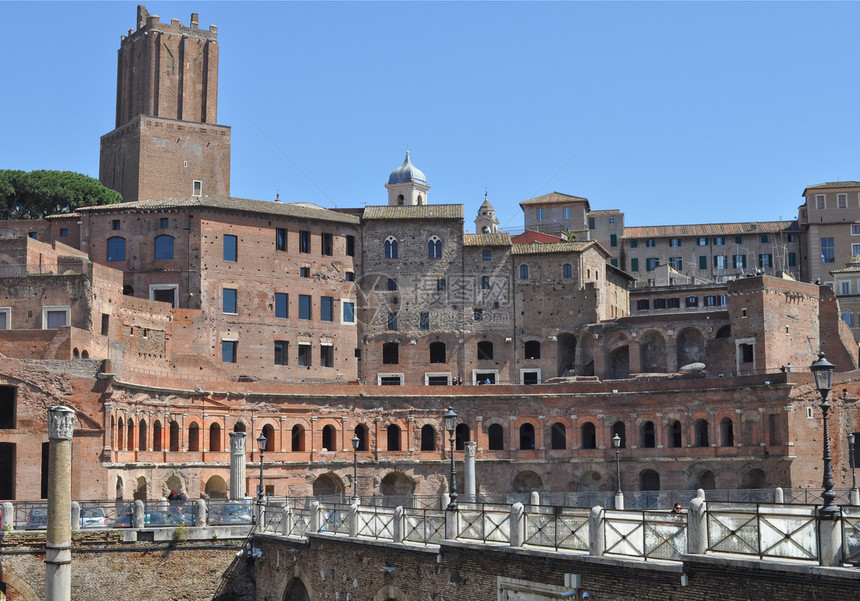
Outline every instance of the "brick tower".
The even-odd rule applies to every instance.
[[[189,28],[174,19],[169,24],[161,23],[157,15],[150,15],[142,5],[137,8],[137,29],[122,37],[118,56],[116,129],[101,138],[99,179],[104,185],[120,192],[125,202],[154,199],[210,195],[230,195],[230,127],[217,124],[218,47],[216,26],[200,31],[197,13],[192,13]]]

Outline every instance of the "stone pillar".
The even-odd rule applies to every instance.
[[[448,493],[447,492],[445,493],[441,493],[440,498],[440,509],[444,510],[448,505],[450,502],[450,497]]]
[[[246,453],[245,449],[246,435],[244,432],[230,432],[230,448],[231,452],[230,461],[230,499],[240,499],[245,496],[246,476]]]
[[[5,502],[0,505],[0,518],[2,518],[2,522],[0,524],[4,528],[8,527],[10,530],[14,530],[14,505],[10,502]]]
[[[464,447],[465,452],[464,473],[464,501],[471,502],[475,502],[476,490],[476,456],[477,442],[473,441],[466,441]]]
[[[77,530],[80,526],[80,504],[76,501],[72,501],[70,508],[70,522],[73,530]]]
[[[515,503],[511,506],[510,519],[510,546],[515,547],[523,547],[525,530],[524,507],[521,503]]]
[[[358,515],[359,505],[356,503],[352,503],[349,508],[349,525],[348,523],[349,531],[349,536],[353,538],[357,537],[358,525]]]
[[[202,527],[206,526],[207,522],[208,510],[205,500],[199,498],[196,503],[195,527]]]
[[[112,403],[108,402],[103,404],[104,416],[104,428],[103,451],[107,452],[111,451],[113,442],[112,441],[113,431],[111,423],[112,413]]]
[[[841,519],[817,519],[817,524],[819,532],[819,565],[823,566],[836,567],[841,566],[842,562],[842,538],[840,530]]]
[[[536,491],[532,491],[530,495],[530,504],[533,506],[541,506],[540,493]]]
[[[404,508],[401,506],[397,506],[394,511],[393,526],[393,543],[402,543],[404,538],[405,524],[405,519]]]
[[[622,491],[618,491],[614,493],[614,510],[624,510],[625,505],[624,504],[624,495]]]
[[[311,505],[311,513],[308,528],[308,532],[315,533],[319,532],[320,525],[320,504],[318,501],[314,501]]]
[[[145,527],[145,506],[142,500],[139,499],[134,501],[134,511],[133,515],[134,527],[139,529]]]
[[[599,506],[594,506],[590,512],[589,517],[589,554],[593,556],[603,556],[605,549],[605,540],[603,524],[604,514],[603,508]]]
[[[850,491],[850,504],[854,506],[860,505],[860,488],[852,488]]]
[[[707,519],[707,506],[703,497],[698,496],[691,499],[687,517],[687,553],[692,554],[706,554],[708,546]]]
[[[71,443],[73,435],[75,413],[70,407],[54,406],[49,409],[48,417],[49,445],[47,530],[46,541],[46,601],[71,601],[71,467]]]
[[[294,516],[292,507],[286,506],[284,508],[284,516],[282,524],[282,535],[289,536],[293,529],[294,525]]]
[[[774,503],[779,504],[784,504],[784,491],[781,487],[777,487],[774,491]]]

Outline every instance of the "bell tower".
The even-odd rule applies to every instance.
[[[388,183],[386,185],[389,195],[389,206],[410,206],[427,204],[427,194],[430,188],[422,171],[417,168],[411,163],[409,151],[407,151],[405,160],[401,166],[391,172]]]

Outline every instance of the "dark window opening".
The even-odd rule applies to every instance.
[[[493,343],[488,341],[480,341],[477,345],[477,356],[478,360],[492,360],[494,351],[493,347]]]
[[[526,341],[524,347],[525,359],[535,360],[533,359],[540,359],[540,342],[536,341]]]
[[[323,450],[330,451],[336,451],[335,444],[335,429],[332,425],[327,425],[323,428],[322,435],[322,446]]]
[[[468,425],[464,423],[461,423],[457,425],[455,433],[455,446],[456,450],[464,450],[464,443],[470,441],[470,429]]]
[[[498,424],[491,424],[488,429],[488,442],[489,450],[504,450],[504,434],[503,427]]]
[[[677,419],[670,424],[670,446],[673,448],[682,448],[682,431],[681,424]]]
[[[535,433],[534,426],[529,423],[525,423],[520,426],[520,450],[535,450]]]
[[[421,451],[432,451],[436,450],[435,436],[436,432],[434,427],[428,424],[423,426],[421,430],[421,443],[420,447]]]
[[[559,422],[554,422],[551,427],[551,448],[554,450],[562,450],[566,448],[566,429],[565,425]]]
[[[387,451],[400,451],[401,447],[400,442],[400,438],[401,430],[396,424],[392,424],[387,427]]]
[[[383,343],[383,364],[399,364],[399,343]]]
[[[291,430],[291,451],[296,452],[300,452],[305,450],[305,438],[304,434],[305,432],[303,427],[299,425],[294,425]]]
[[[441,342],[432,342],[429,347],[430,359],[430,363],[446,363],[446,345]]]
[[[653,421],[649,421],[642,425],[642,448],[655,448],[656,444],[655,437],[655,427]]]
[[[596,431],[595,426],[592,422],[587,422],[582,425],[581,429],[582,449],[596,449]]]
[[[17,388],[13,386],[0,386],[0,429],[16,429],[17,405]],[[10,498],[4,497],[0,496],[0,498]]]

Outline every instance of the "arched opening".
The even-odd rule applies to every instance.
[[[535,431],[534,426],[530,423],[525,423],[520,426],[519,432],[520,444],[520,450],[535,450]]]
[[[399,364],[399,343],[394,342],[383,343],[382,354],[383,364]]]
[[[394,237],[390,236],[384,241],[384,257],[387,259],[394,259],[398,258],[398,241]]]
[[[600,473],[592,470],[589,470],[582,474],[582,475],[579,479],[577,490],[584,492],[595,492],[599,490],[601,485],[603,482],[603,478]]]
[[[138,427],[138,450],[143,451],[147,451],[147,425],[145,420],[140,420]]]
[[[629,377],[629,346],[625,344],[612,350],[608,356],[608,375],[610,379],[625,379]]]
[[[134,439],[135,427],[132,419],[128,419],[127,430],[126,450],[130,451],[134,451]]]
[[[115,498],[120,500],[124,498],[124,485],[123,481],[121,477],[117,477],[115,492]]]
[[[221,429],[220,424],[214,423],[210,425],[209,432],[209,450],[213,452],[221,452]]]
[[[157,260],[165,260],[174,258],[174,238],[169,235],[160,235],[155,238],[154,258]]]
[[[477,356],[478,360],[493,360],[494,352],[493,343],[489,341],[479,341],[477,345]]]
[[[309,594],[305,586],[300,579],[294,578],[288,585],[286,589],[283,601],[310,601]],[[402,199],[402,194],[400,198]]]
[[[470,440],[470,429],[468,425],[464,423],[461,423],[457,425],[455,433],[455,446],[456,450],[464,450],[464,443]]]
[[[695,328],[686,328],[680,331],[676,339],[677,351],[677,365],[679,368],[692,363],[701,362],[704,358],[704,339],[701,333]]]
[[[163,439],[161,422],[157,419],[153,424],[153,438],[152,443],[153,451],[162,451],[162,437]]]
[[[87,349],[83,349],[81,353],[81,358],[85,358],[83,359],[89,358],[89,354]]]
[[[442,241],[438,236],[434,235],[428,241],[428,259],[438,259],[442,258]]]
[[[551,449],[556,450],[562,450],[566,448],[566,428],[564,424],[559,422],[555,422],[551,426],[550,430],[551,434]]]
[[[430,363],[446,363],[446,347],[445,343],[441,342],[434,342],[429,345]]]
[[[504,436],[503,427],[499,424],[491,424],[488,428],[488,444],[489,450],[504,450]]]
[[[727,338],[731,338],[731,325],[725,325],[720,327],[717,332],[715,338],[720,339]]]
[[[117,422],[117,443],[116,447],[118,451],[123,451],[125,448],[125,424],[124,419],[120,417]]]
[[[584,449],[597,449],[596,440],[596,430],[595,425],[591,422],[584,422],[581,427],[581,447]]]
[[[134,288],[130,285],[124,285],[122,290],[122,294],[128,296],[134,296]]]
[[[234,424],[233,432],[246,432],[246,427],[244,423],[244,422],[239,421]]]
[[[226,499],[228,495],[228,490],[226,482],[221,476],[213,475],[207,481],[205,485],[205,493],[209,498],[218,499]]]
[[[316,478],[313,484],[313,495],[316,497],[321,497],[332,495],[340,495],[344,489],[342,481],[335,474],[329,473],[325,473]]]
[[[426,424],[421,428],[421,443],[420,445],[421,451],[432,451],[436,450],[435,436],[436,432],[435,428],[432,425]]]
[[[323,426],[322,435],[322,446],[323,450],[330,451],[336,451],[336,434],[334,426],[330,425]]]
[[[614,439],[616,435],[620,438],[620,448],[626,448],[626,427],[624,423],[620,421],[616,421],[612,426],[611,431],[612,438]],[[614,445],[614,441],[612,444]]]
[[[709,429],[708,421],[704,419],[697,419],[694,424],[695,446],[700,447],[706,447],[710,446],[708,429]]]
[[[640,371],[646,373],[663,373],[667,372],[666,348],[666,343],[664,337],[659,332],[651,330],[645,333],[639,338],[640,356]]]
[[[401,472],[391,472],[382,479],[380,486],[380,493],[385,496],[405,496],[412,495],[414,490],[414,484],[410,478]]]
[[[368,430],[364,425],[360,424],[355,427],[354,434],[359,440],[358,451],[367,451],[367,441],[368,437],[367,434]]]
[[[403,206],[404,204],[405,198],[403,194],[399,194],[397,197],[397,203],[399,206]]]
[[[528,360],[535,360],[540,359],[541,355],[540,341],[526,341],[524,344],[524,358]]]
[[[135,490],[133,496],[134,500],[141,500],[145,501],[147,498],[147,483],[145,477],[142,476],[137,478]]]
[[[660,490],[660,476],[656,471],[648,469],[642,471],[640,474],[640,491],[656,491]]]
[[[303,452],[305,449],[305,432],[304,427],[296,423],[291,430],[291,451],[296,452]]]
[[[715,483],[715,476],[713,472],[709,470],[705,470],[699,474],[694,488],[699,488],[705,490],[712,490],[716,488]]]
[[[262,429],[262,435],[266,437],[266,441],[265,448],[262,450],[268,452],[275,451],[276,447],[275,442],[275,434],[274,427],[270,424],[265,424]]]
[[[577,375],[591,376],[595,376],[594,368],[595,340],[593,335],[587,334],[581,339],[582,349],[580,363],[576,369]]]
[[[669,446],[673,448],[682,448],[682,429],[680,421],[674,419],[669,425]]]
[[[387,451],[401,451],[401,430],[399,426],[395,424],[390,424],[387,428]]]
[[[165,480],[164,485],[169,491],[184,492],[185,488],[182,480],[175,474],[170,476]]]
[[[563,377],[575,375],[575,364],[577,341],[576,337],[568,333],[558,334],[557,341],[557,374]]]
[[[766,475],[764,471],[757,468],[749,470],[742,478],[739,488],[744,489],[762,489],[766,488]]]
[[[652,421],[646,421],[641,428],[642,448],[656,448],[655,426]]]
[[[180,450],[180,431],[179,424],[175,421],[171,421],[169,429],[169,449],[172,453]]]
[[[73,358],[79,358],[80,354],[79,350],[76,346],[73,350]]]
[[[720,423],[720,442],[721,446],[728,447],[734,446],[733,421],[728,417],[724,417]]]
[[[107,262],[116,261],[126,261],[126,240],[121,237],[112,237],[107,239]]]
[[[543,482],[541,477],[533,471],[522,471],[516,475],[512,483],[513,491],[519,493],[528,493],[536,491],[539,492],[543,490]]]
[[[195,421],[189,425],[188,432],[188,451],[199,451],[199,426]]]

